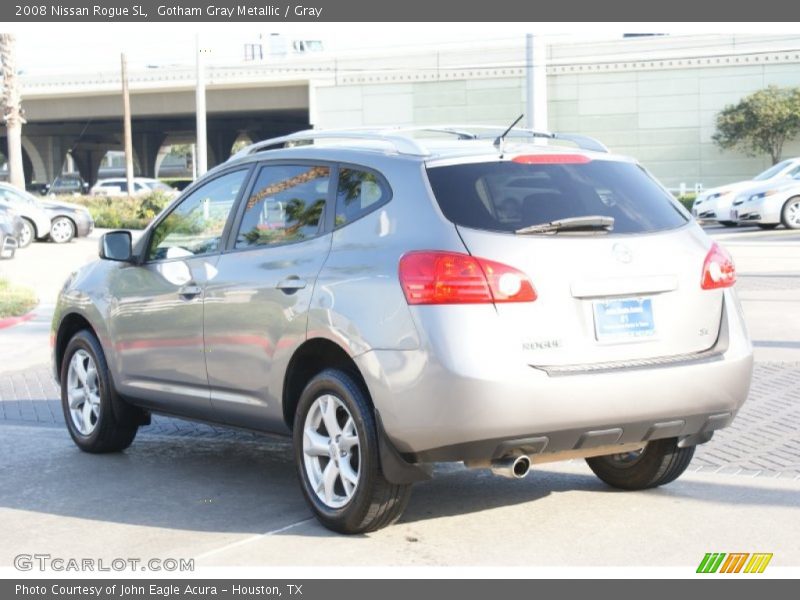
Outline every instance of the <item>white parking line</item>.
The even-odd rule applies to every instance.
[[[198,555],[194,557],[197,560],[201,560],[206,558],[249,543],[262,539],[266,537],[284,532],[300,525],[314,520],[314,517],[310,517],[283,527],[260,534],[257,534],[252,536],[220,547]]]

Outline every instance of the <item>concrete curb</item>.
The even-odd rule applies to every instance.
[[[15,317],[9,317],[0,319],[0,330],[8,328],[33,319],[36,315],[35,311],[32,311],[24,315]]]

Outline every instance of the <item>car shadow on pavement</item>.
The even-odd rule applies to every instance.
[[[249,533],[258,534],[304,520],[311,516],[299,489],[289,440],[262,438],[250,441],[171,436],[142,435],[123,453],[100,455],[85,454],[74,447],[65,430],[53,427],[4,425],[0,427],[0,451],[5,458],[0,467],[0,507],[4,508],[115,523],[197,531]],[[483,470],[468,470],[459,466],[441,466],[433,480],[416,485],[401,524],[467,514],[527,503],[533,503],[554,493],[583,492],[610,494],[630,494],[611,489],[592,475],[575,472],[536,470],[525,480],[503,479]],[[770,489],[720,478],[719,482],[684,479],[660,489],[639,493],[719,503],[796,507],[797,490]],[[289,530],[286,535],[330,535],[320,525]]]

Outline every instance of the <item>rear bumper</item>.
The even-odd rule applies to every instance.
[[[685,438],[687,444],[708,439],[709,433],[730,423],[748,395],[752,372],[752,350],[734,293],[725,291],[725,313],[719,339],[712,350],[677,361],[653,362],[630,366],[610,364],[599,369],[552,373],[523,364],[502,363],[491,356],[486,348],[458,352],[461,364],[448,363],[428,348],[410,351],[373,350],[356,358],[390,441],[412,462],[485,460],[520,451],[530,454],[551,453],[670,437]]]
[[[91,234],[94,228],[94,221],[91,219],[76,219],[76,237],[85,237]]]

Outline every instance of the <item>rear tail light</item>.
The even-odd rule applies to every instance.
[[[460,253],[437,251],[419,251],[406,254],[400,259],[399,272],[400,280],[404,293],[409,304],[469,304],[519,302],[530,302],[536,300],[536,292],[531,282],[525,274],[516,269],[497,262]]]
[[[706,256],[703,268],[701,285],[702,289],[707,290],[732,287],[736,281],[736,275],[735,266],[732,258],[729,253],[717,244],[714,243]]]

